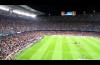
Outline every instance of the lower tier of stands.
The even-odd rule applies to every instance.
[[[32,32],[24,32],[10,35],[6,36],[0,37],[0,57],[1,61],[3,59],[11,59],[11,55],[12,56],[17,53],[24,48],[26,48],[26,47],[34,44],[41,39],[46,35],[66,35],[67,37],[67,35],[82,36],[90,36],[99,37],[100,39],[100,35],[99,32],[88,32],[74,31],[34,31]]]

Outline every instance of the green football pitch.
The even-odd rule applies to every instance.
[[[65,36],[57,35],[54,35],[50,36],[46,36],[35,44],[34,44],[26,49],[22,51],[14,56],[14,60],[100,60],[100,39],[92,37],[84,36]]]

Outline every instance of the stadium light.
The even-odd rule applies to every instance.
[[[34,18],[35,17],[37,16],[35,15],[29,15]]]
[[[29,16],[29,14],[21,11],[15,10],[13,10],[13,12],[18,14],[25,15]]]
[[[86,11],[82,12],[85,13],[85,12]]]
[[[92,11],[95,12],[95,11],[96,10]]]
[[[16,10],[13,10],[13,12],[18,14],[27,16],[36,17],[36,15],[31,14],[24,12]]]
[[[0,5],[0,9],[5,11],[9,11],[9,8],[1,6]]]

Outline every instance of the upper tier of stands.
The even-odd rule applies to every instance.
[[[14,34],[18,32],[32,31],[37,30],[49,30],[47,31],[52,30],[59,30],[74,31],[90,31],[94,32],[92,31],[100,32],[100,15],[95,13],[95,14],[80,15],[74,16],[63,16],[65,17],[61,16],[41,16],[31,19],[32,18],[26,19],[22,18],[18,17],[19,18],[12,17],[8,16],[10,17],[2,16],[1,14],[0,19],[0,36],[6,35],[9,34]]]

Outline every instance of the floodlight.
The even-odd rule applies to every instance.
[[[13,10],[13,12],[18,14],[27,16],[36,17],[36,15],[34,15],[24,12],[16,10]]]
[[[37,16],[35,15],[29,15],[34,18],[35,17]]]
[[[21,11],[15,10],[13,10],[13,12],[18,14],[25,15],[29,15],[26,13]]]
[[[0,7],[1,10],[9,11],[9,8],[1,6]]]

